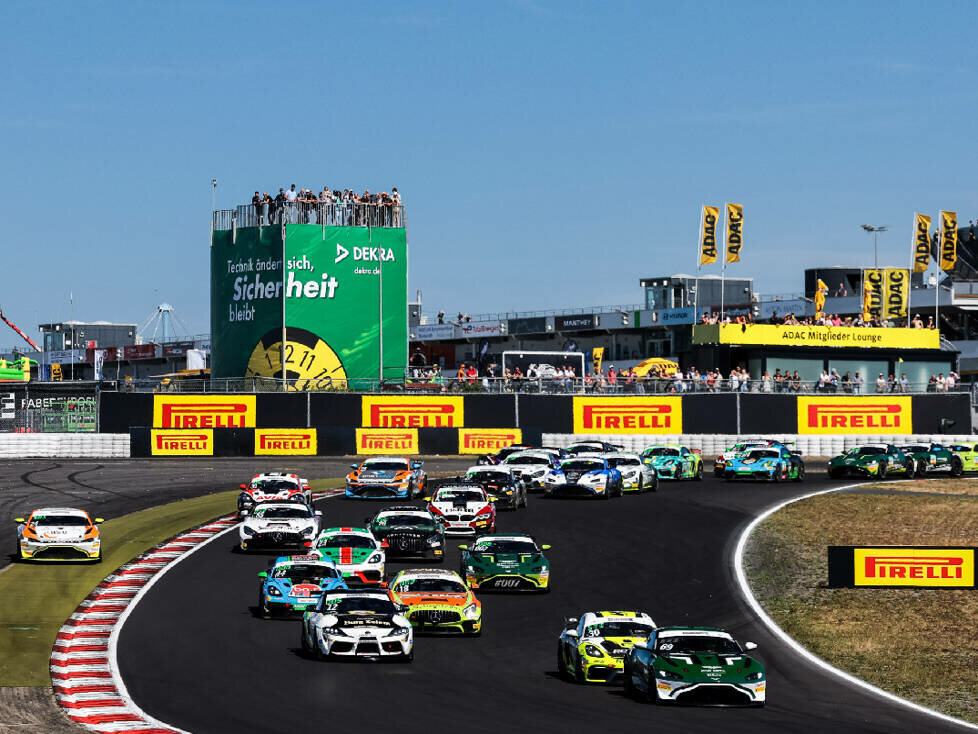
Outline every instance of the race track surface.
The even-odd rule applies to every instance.
[[[413,664],[325,663],[305,659],[298,654],[298,621],[261,620],[253,614],[259,572],[270,557],[233,554],[234,530],[178,564],[148,592],[124,626],[119,643],[119,665],[132,699],[153,717],[196,734],[325,730],[340,732],[562,732],[648,731],[693,732],[919,732],[957,731],[955,727],[852,688],[795,657],[755,620],[738,593],[728,561],[738,534],[754,515],[777,501],[830,485],[820,481],[781,485],[727,484],[709,477],[703,482],[663,483],[659,492],[607,501],[546,501],[533,494],[528,510],[500,513],[498,531],[529,531],[542,543],[552,543],[550,595],[482,595],[484,629],[481,639],[417,637]],[[599,609],[647,610],[657,623],[718,625],[760,645],[757,656],[768,668],[768,705],[765,709],[660,707],[624,698],[620,687],[579,686],[556,677],[555,652],[563,617]],[[328,499],[319,504],[329,525],[358,524],[380,504]],[[445,567],[456,568],[457,552],[449,551]],[[390,563],[388,576],[409,564]]]

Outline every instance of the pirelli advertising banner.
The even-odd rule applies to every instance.
[[[150,455],[155,456],[214,456],[214,434],[212,429],[152,429],[150,433],[151,441]]]
[[[225,395],[164,395],[158,394],[154,396],[153,417],[153,427],[172,429],[225,428],[250,428],[256,426],[256,396],[239,394]]]
[[[366,428],[464,428],[464,398],[460,396],[445,397],[431,396],[383,396],[363,395],[362,400],[362,426]]]
[[[317,432],[316,428],[284,429],[274,428],[276,429],[255,429],[254,434],[254,455],[259,456],[268,455],[272,456],[295,455],[316,455],[318,451]]]
[[[473,428],[463,428],[458,430],[458,454],[485,454],[494,453],[509,446],[522,443],[522,430],[517,428],[505,429],[491,428],[487,429]]]
[[[937,329],[878,328],[789,325],[758,325],[718,324],[714,325],[693,325],[693,344],[726,344],[772,346],[825,347],[865,347],[899,349],[940,349],[940,338]]]
[[[415,455],[420,453],[419,447],[418,432],[417,428],[389,429],[356,428],[356,444],[357,454],[376,455],[392,454]]]
[[[797,396],[798,434],[850,434],[873,435],[912,434],[912,400],[910,396],[868,395],[864,397],[845,397]]]
[[[682,397],[573,397],[573,430],[575,434],[674,434],[682,432]]]
[[[975,547],[935,546],[893,547],[889,546],[828,546],[829,586],[835,588],[904,588],[908,587],[940,589],[953,588],[975,588]]]
[[[346,388],[348,380],[376,380],[380,374],[380,339],[383,334],[384,377],[403,377],[407,361],[407,255],[406,230],[401,228],[336,227],[307,224],[291,224],[284,226],[249,227],[213,233],[211,253],[211,368],[213,377],[255,376],[281,379],[283,355],[285,362],[285,375],[296,389]],[[287,329],[283,347],[283,318]]]

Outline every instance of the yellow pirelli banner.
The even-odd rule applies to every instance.
[[[376,396],[364,395],[362,399],[362,426],[374,428],[413,428],[436,427],[459,428],[464,427],[464,401],[462,396],[443,397],[433,396]]]
[[[727,263],[740,262],[740,255],[743,242],[743,206],[738,204],[726,203],[726,212],[725,261]]]
[[[378,455],[390,454],[413,455],[419,453],[418,429],[414,428],[392,429],[357,428],[356,433],[357,454]]]
[[[940,349],[940,337],[937,329],[913,329],[787,325],[747,325],[731,324],[701,325],[693,326],[693,344],[727,344],[769,346],[828,347],[866,347],[890,349]]]
[[[962,587],[967,588],[975,586],[975,560],[973,548],[942,548],[920,547],[901,548],[887,547],[854,547],[853,554],[854,586],[911,587]]]
[[[797,396],[798,434],[849,434],[872,435],[911,434],[912,430],[912,400],[910,396],[867,395],[863,396]]]
[[[914,236],[913,257],[914,263],[913,272],[920,273],[927,271],[931,255],[930,233],[931,221],[931,217],[917,213],[914,216]]]
[[[940,264],[941,270],[948,271],[954,268],[956,261],[957,239],[957,224],[956,213],[952,211],[940,211],[941,229],[941,237]]]
[[[256,427],[256,396],[235,394],[227,395],[176,395],[156,394],[154,398],[154,410],[153,427],[161,428],[188,429],[213,428],[241,428]]]
[[[704,205],[702,209],[699,242],[699,265],[701,266],[715,263],[717,258],[717,250],[716,231],[719,218],[719,207],[715,206]]]
[[[910,270],[902,268],[887,268],[884,273],[883,310],[884,318],[888,320],[898,320],[907,318],[910,283]]]
[[[214,452],[214,437],[212,429],[151,429],[151,456],[212,456]]]
[[[574,434],[674,434],[682,432],[682,402],[680,397],[573,397]]]
[[[883,315],[883,296],[885,277],[885,269],[875,268],[863,270],[863,320],[868,321],[872,318],[882,319]]]
[[[463,428],[458,430],[459,445],[458,454],[483,454],[494,453],[509,446],[522,443],[522,430],[517,428],[504,429],[494,428],[487,429]]]
[[[273,429],[255,429],[254,436],[254,452],[256,456],[267,455],[316,455],[318,450],[317,432],[316,428],[287,429],[275,428]]]

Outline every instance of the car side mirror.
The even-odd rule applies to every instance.
[[[374,518],[369,517],[365,517],[363,520],[364,524],[371,524],[373,519]]]
[[[423,462],[417,461],[415,462],[411,462],[411,468],[415,470],[418,469],[422,468],[423,464]]]
[[[264,572],[260,572],[257,574],[258,578],[263,579],[267,579],[268,575],[268,573],[263,571]]]
[[[547,544],[544,544],[540,546],[541,548],[541,550],[549,550],[551,549],[551,545]]]
[[[570,637],[576,638],[579,636],[577,630],[575,629],[567,629],[565,632],[566,635]]]
[[[491,503],[496,503],[498,500],[498,498],[492,497],[490,497],[488,501]]]
[[[648,649],[648,645],[647,641],[641,640],[634,642],[633,647],[640,649]]]
[[[428,497],[424,497],[421,499],[425,502],[431,502],[432,500],[432,499],[429,495]]]
[[[313,513],[318,517],[322,517],[323,516],[323,512],[319,510],[317,510]]]
[[[239,488],[243,490],[247,489],[247,487],[245,484],[241,484],[240,483]]]
[[[307,490],[311,489],[311,486],[307,484],[308,485],[303,485],[303,490]]]
[[[242,510],[241,509],[240,514],[243,518],[249,514],[248,510]]]
[[[97,517],[93,519],[95,523],[98,524],[105,522],[104,518]]]
[[[468,545],[459,545],[457,546],[459,550],[468,550]]]
[[[359,465],[357,464],[350,464],[350,468],[355,469],[357,469]]]
[[[749,641],[745,643],[744,648],[745,650],[750,651],[755,649],[759,646],[755,643]]]
[[[17,517],[19,518],[15,518],[14,521],[16,523],[25,523],[26,521],[26,519],[22,517]]]

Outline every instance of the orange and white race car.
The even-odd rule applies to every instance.
[[[36,509],[26,518],[17,518],[17,552],[19,560],[53,560],[102,562],[100,534],[98,524],[104,522],[102,518],[91,519],[86,511],[73,508],[54,507]]]
[[[379,456],[366,459],[360,464],[351,464],[352,471],[347,475],[345,497],[352,499],[412,499],[423,494],[427,485],[427,474],[422,470],[422,461],[414,461],[404,457]]]

